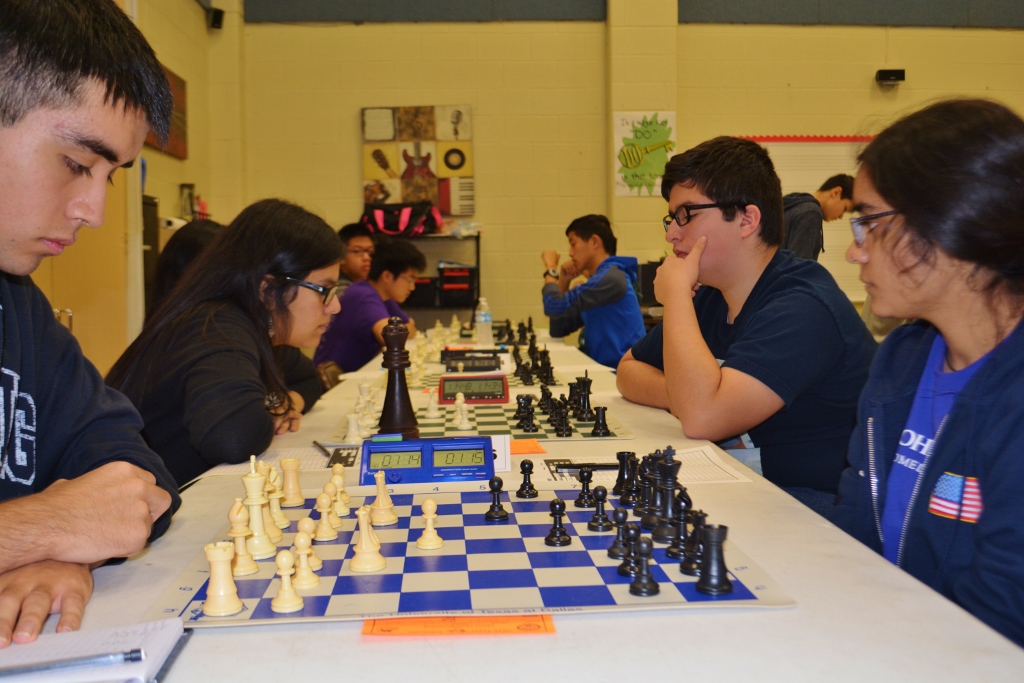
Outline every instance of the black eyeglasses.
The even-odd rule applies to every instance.
[[[886,211],[857,217],[850,219],[850,224],[853,235],[854,241],[857,246],[863,246],[869,233],[879,226],[878,219],[897,214],[897,210]]]
[[[745,209],[748,205],[747,203],[735,202],[721,202],[716,203],[689,205],[684,204],[679,206],[674,214],[669,214],[663,218],[663,225],[666,232],[668,231],[674,221],[679,227],[683,227],[691,221],[693,217],[692,212],[701,209],[717,208],[721,209],[728,208],[734,208]]]
[[[336,295],[340,288],[340,284],[336,283],[329,287],[290,277],[284,275],[283,279],[321,294],[323,298],[323,305],[327,306]]]

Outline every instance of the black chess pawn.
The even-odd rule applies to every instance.
[[[567,533],[562,520],[566,507],[565,502],[558,498],[554,498],[549,505],[550,515],[554,521],[552,527],[544,541],[546,545],[556,547],[562,547],[571,544],[572,539]]]
[[[636,524],[628,522],[625,526],[625,539],[626,549],[623,561],[619,566],[617,571],[619,575],[634,577],[638,571],[637,552],[637,546],[640,535],[640,527]]]
[[[699,576],[701,569],[703,529],[707,514],[698,510],[690,512],[691,528],[683,547],[683,558],[680,564],[680,572],[689,576]]]
[[[593,495],[595,501],[596,509],[594,514],[588,523],[587,528],[592,531],[597,531],[601,532],[610,531],[614,526],[612,522],[608,517],[605,511],[605,504],[607,499],[608,493],[607,489],[603,486],[599,485],[594,488]]]
[[[723,595],[731,592],[733,588],[732,583],[728,576],[724,558],[723,544],[727,535],[728,527],[721,525],[707,525],[702,528],[703,544],[700,578],[695,586],[698,591],[709,595]]]
[[[595,423],[591,433],[592,436],[599,437],[606,437],[612,435],[608,427],[606,415],[607,407],[594,407],[595,417]]]
[[[633,595],[646,597],[658,594],[660,590],[658,583],[651,576],[649,564],[653,548],[652,540],[645,536],[637,542],[637,560],[638,568],[634,579],[630,585],[629,592]]]
[[[538,492],[532,482],[531,477],[534,467],[533,460],[525,459],[521,461],[520,470],[523,476],[523,481],[516,493],[517,498],[531,499],[539,496]]]
[[[489,485],[492,497],[492,502],[489,509],[485,514],[485,520],[489,522],[506,522],[509,518],[509,514],[503,507],[500,498],[502,490],[503,482],[500,477],[497,476],[490,478]]]
[[[613,495],[622,495],[623,489],[626,479],[628,469],[627,464],[630,455],[635,455],[635,453],[625,451],[616,453],[616,458],[618,462],[618,471],[615,484],[612,489]]]
[[[560,418],[555,428],[555,435],[562,438],[571,437],[573,432],[573,429],[569,421],[568,412],[566,411],[560,413]]]
[[[590,489],[590,484],[593,478],[593,470],[589,467],[582,467],[579,471],[578,477],[581,484],[581,490],[573,505],[578,508],[593,508],[597,505],[594,495]]]
[[[609,558],[614,559],[621,560],[625,558],[627,550],[627,546],[625,533],[625,529],[628,518],[628,510],[621,507],[616,507],[613,511],[612,515],[613,523],[616,529],[616,538],[608,549],[607,552]]]
[[[535,410],[532,405],[528,405],[526,409],[526,416],[522,419],[521,431],[528,433],[535,433],[539,431],[539,429],[535,422]]]
[[[527,330],[531,335],[535,332],[534,331],[532,316],[528,316]]]

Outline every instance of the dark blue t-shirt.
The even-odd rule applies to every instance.
[[[900,541],[907,511],[921,472],[931,453],[942,426],[959,393],[987,358],[988,354],[964,369],[954,372],[943,372],[947,346],[941,334],[936,336],[918,386],[912,407],[900,439],[886,485],[885,503],[881,519],[884,556],[895,564],[898,559]]]
[[[694,300],[700,331],[711,352],[726,367],[745,373],[764,383],[784,400],[784,408],[748,431],[754,446],[760,448],[763,475],[778,486],[805,487],[831,492],[836,490],[854,423],[858,397],[865,383],[876,344],[847,297],[820,263],[796,258],[790,251],[779,250],[765,269],[733,323],[727,322],[728,306],[720,291],[702,286]],[[632,348],[634,358],[663,370],[663,338],[660,324]]]

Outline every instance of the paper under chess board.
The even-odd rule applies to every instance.
[[[441,375],[448,375],[459,376],[458,374],[437,372],[430,372],[424,373],[419,377],[418,381],[412,382],[411,375],[407,372],[407,382],[410,389],[419,389],[438,388]],[[535,389],[539,396],[541,383],[534,378],[534,384],[529,386],[524,385],[520,378],[512,374],[506,374],[509,388]],[[555,371],[555,383],[548,386],[552,387],[562,387],[563,392],[567,391],[566,385],[559,377],[559,373]],[[553,389],[552,391],[556,399],[558,396],[558,391]],[[491,373],[464,373],[467,374],[493,374]]]
[[[509,435],[512,439],[569,440],[589,439],[594,441],[631,439],[635,436],[613,416],[605,416],[611,435],[597,438],[590,433],[595,423],[577,423],[571,416],[572,435],[567,437],[558,437],[553,427],[547,423],[548,416],[537,412],[534,419],[538,432],[528,433],[516,427],[518,419],[513,417],[517,407],[513,405],[470,405],[469,418],[473,429],[460,431],[454,428],[457,422],[454,406],[438,406],[442,416],[437,418],[426,418],[427,407],[416,408],[419,438],[467,436],[500,436]],[[336,424],[327,441],[333,443],[343,443],[346,435],[348,422],[344,420]]]
[[[276,615],[269,607],[280,586],[273,560],[260,561],[259,573],[235,580],[245,607],[241,614],[227,617],[205,617],[201,611],[210,570],[201,546],[195,559],[167,589],[146,619],[180,616],[190,628],[316,621],[344,621],[407,616],[555,613],[738,607],[781,607],[794,602],[734,544],[725,544],[725,560],[735,589],[728,595],[713,597],[695,591],[696,578],[681,574],[675,561],[667,560],[663,546],[656,546],[650,571],[662,590],[657,596],[637,597],[629,594],[630,578],[617,575],[618,561],[606,556],[615,532],[591,532],[586,525],[594,511],[573,508],[576,491],[541,491],[538,499],[524,500],[503,492],[502,500],[511,517],[507,523],[486,523],[483,518],[491,499],[487,492],[392,495],[399,521],[395,526],[376,528],[388,566],[380,572],[361,574],[348,570],[357,531],[354,513],[347,517],[336,541],[314,544],[314,550],[323,561],[320,587],[299,591],[306,603],[302,612]],[[419,550],[415,543],[423,527],[420,503],[430,496],[438,505],[437,529],[445,545],[436,551]],[[548,503],[557,495],[567,502],[566,529],[573,543],[560,549],[544,545],[544,537],[552,527]],[[297,528],[295,522],[306,515],[318,517],[309,498],[305,507],[284,510],[291,523],[278,547],[289,548]],[[221,533],[211,540],[228,540],[226,523]],[[364,502],[362,497],[352,496],[352,509]],[[617,500],[609,498],[609,511]]]

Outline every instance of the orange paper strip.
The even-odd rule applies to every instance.
[[[555,633],[555,628],[550,615],[517,615],[509,616],[422,617],[418,618],[384,619],[365,620],[362,631],[363,635],[479,635]]]
[[[546,450],[542,448],[536,438],[529,439],[511,439],[510,454],[515,455],[538,454],[546,454]]]

